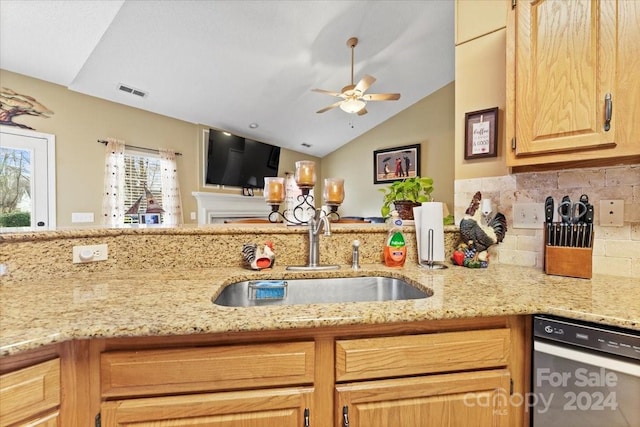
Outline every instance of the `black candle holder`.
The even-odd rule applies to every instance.
[[[269,223],[273,223],[284,222],[291,225],[307,225],[309,220],[304,220],[304,210],[315,212],[314,196],[309,194],[312,187],[306,187],[301,189],[303,194],[298,195],[297,198],[298,204],[292,209],[288,209],[282,212],[279,211],[280,207],[280,204],[270,204],[271,208],[271,211],[268,216]],[[325,213],[331,222],[338,222],[341,218],[338,212],[339,204],[327,204],[331,212]]]
[[[310,189],[313,187],[301,187],[302,194],[298,195],[297,198],[298,204],[292,209],[286,209],[283,213],[279,212],[280,204],[272,204],[271,207],[272,211],[268,217],[269,222],[273,223],[280,222],[285,222],[291,225],[304,225],[308,224],[308,221],[304,219],[303,215],[305,210],[315,211],[314,197],[310,193]]]

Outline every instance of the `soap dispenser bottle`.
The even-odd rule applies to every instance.
[[[405,262],[407,251],[405,238],[402,232],[402,221],[398,216],[397,212],[393,212],[389,224],[390,226],[384,248],[384,262],[387,267],[403,267]]]

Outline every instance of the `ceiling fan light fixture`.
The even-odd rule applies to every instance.
[[[356,113],[365,107],[366,103],[363,101],[359,99],[347,99],[340,104],[340,108],[344,111],[348,113]]]

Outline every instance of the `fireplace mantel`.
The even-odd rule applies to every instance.
[[[267,218],[271,210],[270,206],[266,204],[264,198],[259,196],[246,196],[234,194],[206,192],[191,192],[197,201],[198,211],[198,224],[200,225],[223,222],[225,219],[238,218],[253,218],[262,217]]]

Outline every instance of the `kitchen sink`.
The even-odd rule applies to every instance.
[[[328,303],[338,303],[422,299],[429,297],[432,293],[418,288],[401,279],[377,276],[378,277],[327,278],[243,281],[226,286],[220,294],[212,301],[217,305],[234,307]]]

